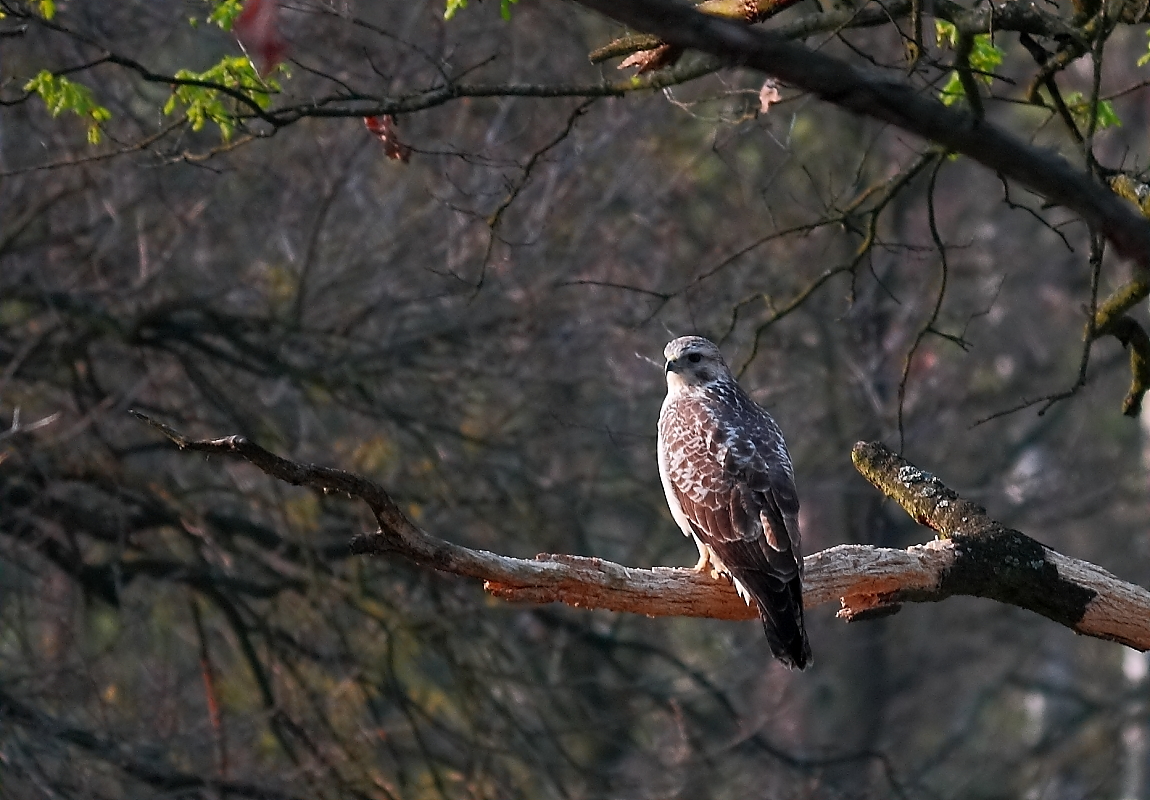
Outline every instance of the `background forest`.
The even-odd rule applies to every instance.
[[[970,160],[746,69],[722,69],[697,52],[637,76],[587,56],[624,33],[617,23],[557,0],[472,3],[445,21],[443,1],[285,0],[276,21],[283,37],[248,44],[268,75],[258,77],[228,30],[240,5],[191,0],[0,1],[0,507],[0,795],[15,798],[1147,798],[1148,697],[1143,656],[998,602],[962,597],[847,626],[825,605],[807,611],[815,666],[790,674],[771,659],[759,625],[503,604],[477,585],[392,558],[351,556],[347,541],[376,523],[358,503],[273,481],[242,462],[181,452],[127,412],[137,408],[193,436],[245,435],[284,457],[354,470],[382,483],[413,520],[440,538],[513,556],[572,552],[636,566],[693,564],[696,550],[669,518],[655,463],[655,423],[663,394],[662,345],[676,334],[699,333],[719,342],[746,389],[779,420],[796,462],[807,553],[845,542],[904,547],[931,537],[854,472],[849,453],[857,439],[884,440],[1020,531],[1137,584],[1150,585],[1147,432],[1121,409],[1130,360],[1115,339],[1098,339],[1083,362],[1083,329],[1095,304],[1132,275],[1110,252],[1101,259],[1081,219]],[[1147,165],[1146,28],[1134,7],[1043,2],[1032,8],[1093,39],[1041,38],[1056,66],[1043,65],[1015,31],[976,36],[942,18],[987,4],[910,6],[820,5],[805,0],[766,22],[820,52],[879,71],[1062,153],[1099,181]],[[919,60],[907,74],[915,21],[923,27]]]

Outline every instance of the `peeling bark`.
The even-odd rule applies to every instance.
[[[957,594],[985,597],[1037,612],[1084,635],[1115,641],[1140,650],[1150,650],[1150,591],[1122,581],[1097,566],[1062,555],[1040,543],[989,518],[984,509],[956,494],[931,473],[924,472],[878,443],[858,443],[852,454],[856,466],[880,491],[900,504],[914,519],[938,532],[937,540],[903,550],[859,545],[840,545],[805,557],[804,602],[808,607],[839,600],[839,617],[853,621],[894,613],[905,602],[936,602]],[[436,538],[414,525],[380,486],[360,476],[340,470],[283,460],[240,435],[212,440],[192,440],[145,415],[132,412],[184,449],[241,457],[274,478],[326,492],[343,492],[368,504],[380,529],[351,539],[351,552],[374,556],[397,555],[434,570],[482,580],[488,593],[509,601],[535,603],[561,602],[576,607],[662,616],[684,616],[747,621],[758,617],[727,581],[683,567],[632,568],[596,558],[550,554],[521,559],[468,548]]]

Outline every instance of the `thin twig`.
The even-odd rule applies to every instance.
[[[1002,417],[1010,415],[1042,403],[1042,407],[1037,414],[1042,416],[1057,403],[1074,395],[1085,386],[1091,348],[1096,336],[1097,314],[1097,300],[1104,247],[1104,240],[1092,229],[1090,258],[1091,270],[1091,291],[1084,342],[1080,357],[1076,380],[1070,387],[1062,391],[1036,398],[1024,400],[1015,405],[981,418],[971,425],[972,428]]]
[[[905,445],[904,412],[906,389],[914,357],[923,339],[936,323],[944,300],[948,278],[947,249],[938,231],[934,197],[937,179],[945,160],[939,157],[931,176],[926,193],[928,216],[928,223],[932,239],[939,257],[940,271],[940,284],[934,305],[930,316],[920,329],[906,355],[897,393],[897,418],[899,438],[899,453],[903,452]]]

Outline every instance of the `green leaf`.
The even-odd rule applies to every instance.
[[[24,91],[37,93],[44,102],[50,113],[55,117],[66,112],[71,112],[88,120],[87,140],[92,144],[98,144],[102,139],[101,124],[111,119],[110,111],[98,103],[90,89],[65,77],[55,75],[47,70],[43,70],[25,84]]]
[[[993,73],[1003,62],[1004,52],[994,44],[988,34],[978,34],[974,38],[969,56],[969,64],[976,78],[989,85],[993,83]],[[946,85],[940,90],[939,99],[948,106],[966,98],[957,70],[949,75]],[[936,41],[939,46],[957,47],[958,37],[957,29],[952,23],[936,20]]]
[[[965,100],[966,98],[958,73],[955,71],[950,73],[948,80],[939,93],[939,99],[945,105],[950,106],[959,101]]]
[[[40,0],[37,4],[41,16],[48,20],[50,20],[54,18],[56,14],[56,3],[52,0]]]
[[[1003,63],[1003,51],[994,45],[991,41],[989,35],[976,35],[974,41],[969,60],[971,68],[985,74],[976,76],[988,84],[992,83],[992,73]]]
[[[467,7],[468,0],[446,0],[444,19],[449,20],[453,18],[458,11]],[[511,6],[520,0],[500,0],[500,14],[504,20],[510,20],[511,16]]]
[[[238,118],[237,99],[212,86],[176,85],[163,108],[165,114],[170,115],[182,107],[194,131],[199,131],[209,122],[217,126],[223,139],[229,140],[236,127]],[[261,78],[247,57],[237,56],[225,58],[204,72],[196,73],[186,69],[178,71],[174,77],[181,80],[214,84],[241,92],[261,109],[270,106],[272,93],[280,91],[280,84],[272,78]]]
[[[208,17],[208,21],[214,23],[226,31],[230,31],[236,19],[242,12],[242,4],[241,0],[215,0],[213,8]]]
[[[1114,110],[1112,103],[1108,100],[1102,100],[1098,102],[1097,115],[1097,123],[1099,128],[1118,127],[1122,124],[1120,119]]]
[[[936,44],[940,47],[946,46],[955,47],[957,43],[957,27],[951,23],[940,20],[935,20],[936,36]]]
[[[1066,95],[1064,99],[1068,109],[1078,125],[1082,127],[1088,127],[1091,113],[1090,105],[1081,92],[1073,92]],[[1097,129],[1102,129],[1121,126],[1121,121],[1115,111],[1111,102],[1107,100],[1099,100],[1096,109],[1096,123]]]

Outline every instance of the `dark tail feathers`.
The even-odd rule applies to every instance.
[[[811,649],[806,635],[803,616],[802,593],[800,578],[796,576],[779,591],[767,591],[762,599],[756,598],[760,615],[772,654],[790,669],[805,669],[812,661]]]

